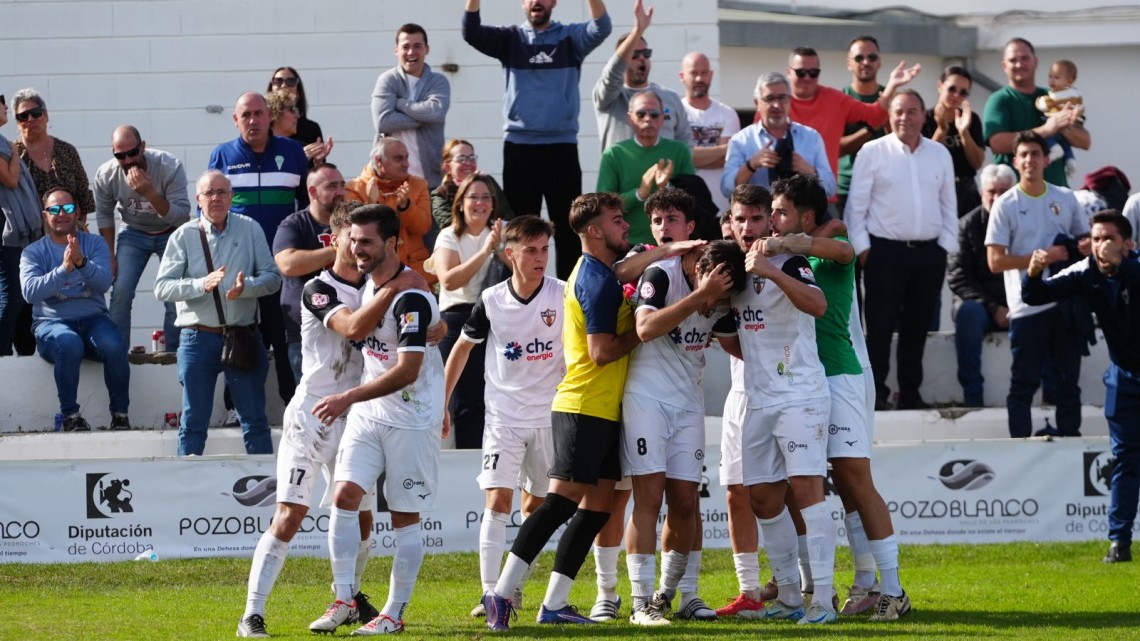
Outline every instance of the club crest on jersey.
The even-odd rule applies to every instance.
[[[540,312],[540,317],[547,327],[552,327],[557,317],[557,311],[553,309],[547,309]]]
[[[649,299],[653,297],[655,293],[655,288],[652,283],[647,281],[641,284],[638,293],[640,299],[645,300]]]
[[[758,276],[753,275],[753,287],[756,294],[760,294],[765,286],[766,280]]]
[[[804,279],[810,282],[815,282],[814,275],[813,271],[808,267],[800,267],[799,270],[800,276]]]
[[[311,296],[311,302],[312,306],[318,309],[322,309],[329,304],[329,299],[328,295],[324,294],[316,293]]]
[[[1055,216],[1059,216],[1061,213],[1061,205],[1057,202],[1051,202],[1049,205],[1050,210],[1054,213]]]
[[[408,312],[400,315],[400,326],[404,332],[414,332],[419,331],[419,312]]]

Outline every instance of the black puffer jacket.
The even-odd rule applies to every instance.
[[[1003,274],[991,272],[987,263],[985,239],[989,213],[979,206],[967,214],[959,220],[959,252],[948,257],[948,286],[958,299],[979,301],[985,306],[992,316],[998,307],[1007,306]]]

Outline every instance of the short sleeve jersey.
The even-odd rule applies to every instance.
[[[439,427],[442,422],[444,403],[443,362],[438,348],[427,344],[427,329],[441,318],[434,296],[429,292],[419,290],[405,290],[397,295],[378,326],[365,339],[362,349],[364,364],[364,382],[370,381],[382,375],[396,366],[399,352],[425,352],[417,380],[400,390],[384,396],[354,405],[352,409],[368,418],[397,428],[422,431]],[[361,304],[367,303],[376,293],[375,286],[367,282]]]
[[[363,362],[359,348],[343,336],[332,330],[328,325],[330,319],[342,309],[354,311],[360,307],[363,282],[346,282],[330,270],[325,270],[306,283],[301,295],[301,322],[302,376],[297,387],[297,394],[321,397],[346,391],[360,382]]]
[[[750,408],[762,408],[797,400],[828,397],[828,388],[824,370],[819,358],[816,340],[815,319],[794,306],[781,289],[766,279],[753,275],[743,291],[734,295],[731,302],[745,364],[745,390]],[[818,287],[807,259],[802,256],[785,254],[773,257],[769,260],[787,275],[813,287]]]
[[[567,370],[552,403],[552,411],[592,416],[616,422],[620,420],[622,396],[627,374],[629,359],[628,355],[602,366],[597,365],[588,355],[587,334],[607,334],[620,335],[633,330],[632,311],[610,266],[588,254],[583,254],[568,279],[564,299],[563,343]]]
[[[518,428],[534,428],[549,427],[551,423],[551,403],[558,385],[566,371],[562,339],[564,315],[563,304],[565,282],[545,276],[537,290],[527,299],[520,298],[509,279],[483,291],[463,329],[462,335],[465,340],[477,343],[486,341],[485,362],[485,390],[486,424],[496,426]]]
[[[274,255],[286,249],[315,250],[331,246],[332,238],[329,226],[320,223],[314,219],[307,208],[288,216],[281,222],[273,239],[272,251]],[[287,342],[297,342],[302,340],[301,299],[302,291],[308,281],[318,274],[313,273],[298,277],[284,276],[280,293],[281,306],[285,314],[286,338]]]
[[[665,404],[687,410],[704,413],[704,401],[702,384],[705,365],[704,349],[711,343],[714,333],[725,335],[736,335],[735,323],[727,305],[718,305],[707,314],[693,313],[668,333],[639,346],[631,353],[629,373],[624,392],[656,399]],[[635,314],[660,310],[677,303],[690,294],[692,289],[685,275],[680,256],[652,263],[643,274],[638,284]]]
[[[854,262],[844,265],[832,260],[810,257],[809,261],[819,287],[823,292],[827,301],[827,309],[823,316],[816,320],[816,338],[819,355],[827,376],[846,375],[859,375],[863,371],[854,349],[850,332],[850,318],[854,279]],[[846,238],[839,237],[836,239],[847,242]]]

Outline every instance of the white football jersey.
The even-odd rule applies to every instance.
[[[731,335],[738,333],[727,305],[723,303],[706,314],[693,313],[668,333],[639,346],[632,352],[625,392],[657,399],[662,403],[691,411],[704,412],[704,403],[702,383],[705,365],[704,349],[711,344],[714,334]],[[678,303],[693,291],[684,273],[681,257],[672,257],[650,265],[641,276],[637,290],[635,317],[645,310],[656,311]]]
[[[360,350],[347,339],[327,326],[329,319],[344,308],[354,312],[360,305],[364,281],[353,283],[342,280],[330,270],[324,270],[307,282],[302,290],[301,303],[302,376],[297,386],[297,394],[321,397],[346,391],[360,383],[363,364]]]
[[[462,338],[477,343],[487,341],[485,360],[485,390],[486,424],[496,426],[518,428],[550,427],[552,399],[566,371],[562,344],[564,281],[546,276],[530,298],[524,300],[517,295],[509,279],[483,291],[463,329]]]
[[[732,313],[735,318],[745,366],[745,384],[749,408],[761,408],[796,400],[811,398],[826,398],[829,394],[824,369],[819,359],[816,341],[815,318],[797,309],[779,287],[759,276],[751,275],[751,282],[732,298]],[[806,257],[783,254],[768,259],[786,274],[816,288],[814,276]]]

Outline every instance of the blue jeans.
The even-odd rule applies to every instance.
[[[104,379],[108,391],[111,413],[127,413],[129,408],[129,385],[130,373],[126,350],[122,344],[117,328],[105,314],[81,319],[64,321],[56,320],[42,321],[34,328],[38,352],[44,360],[54,365],[54,375],[60,406],[60,412],[66,416],[79,412],[80,408],[77,397],[81,361],[86,358],[104,363]]]
[[[1124,544],[1131,544],[1133,526],[1140,497],[1140,379],[1128,375],[1111,362],[1104,376],[1106,388],[1105,415],[1109,425],[1110,442],[1115,461],[1112,472],[1110,506],[1108,518],[1109,539]]]
[[[1081,417],[1079,378],[1081,358],[1079,341],[1084,340],[1069,332],[1062,320],[1059,308],[1055,307],[1026,317],[1011,319],[1009,332],[1012,352],[1011,383],[1007,406],[1010,435],[1015,438],[1032,436],[1031,404],[1033,396],[1042,382],[1043,375],[1052,377],[1052,384],[1047,386],[1052,401],[1056,406],[1056,427],[1061,436],[1079,436]]]
[[[117,273],[110,299],[110,317],[119,329],[125,349],[130,348],[131,315],[133,302],[139,280],[151,256],[155,255],[160,261],[171,233],[152,236],[128,227],[119,232],[116,241],[116,249]],[[176,313],[174,303],[165,303],[164,331],[166,342],[166,351],[171,352],[177,351],[179,340],[179,330],[175,325]]]
[[[226,383],[232,393],[236,408],[240,417],[246,451],[250,454],[272,454],[272,444],[265,407],[265,386],[268,369],[267,351],[260,344],[257,366],[251,372],[221,366],[221,355],[224,339],[222,334],[183,328],[177,357],[179,379],[183,387],[183,412],[179,432],[178,455],[203,454],[213,406],[214,393],[219,373],[224,374]]]
[[[1000,331],[989,312],[983,304],[975,300],[962,300],[955,316],[955,344],[957,356],[957,376],[963,391],[965,405],[971,407],[981,407],[984,401],[984,378],[981,372],[982,343],[987,332]]]
[[[291,342],[287,344],[288,358],[294,377],[296,383],[299,384],[301,380],[303,368],[303,355],[301,342]]]
[[[2,246],[0,250],[0,356],[12,356],[12,343],[17,319],[25,304],[20,288],[19,269],[22,248]]]

